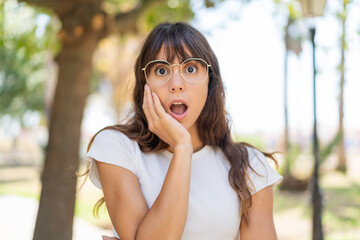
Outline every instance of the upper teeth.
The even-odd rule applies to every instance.
[[[176,102],[172,104],[176,105],[180,105],[184,103],[179,102]]]

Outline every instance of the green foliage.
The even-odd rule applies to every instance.
[[[283,6],[284,6],[287,8],[288,12],[288,17],[289,19],[298,20],[302,17],[301,6],[300,2],[297,0],[274,0],[274,2],[278,7]]]
[[[22,116],[28,111],[36,111],[40,113],[44,111],[44,82],[48,73],[45,67],[46,62],[50,59],[51,53],[55,53],[58,49],[58,45],[55,38],[56,23],[50,16],[39,10],[14,1],[0,2],[0,116],[8,114],[22,123]],[[47,20],[47,24],[42,24]]]
[[[282,174],[289,174],[297,158],[301,155],[302,151],[300,145],[296,144],[290,144],[290,146],[288,152],[285,156],[285,165],[281,167],[280,172]]]
[[[360,228],[360,186],[355,176],[340,174],[328,171],[323,174],[321,185],[324,204],[323,215],[323,223],[326,228],[326,239],[332,240],[359,239],[359,234],[357,230]],[[274,197],[274,209],[275,219],[287,219],[292,223],[300,223],[287,231],[286,227],[289,223],[283,225],[285,229],[280,227],[281,231],[289,233],[286,239],[311,239],[306,237],[305,234],[299,234],[302,223],[311,227],[312,215],[310,206],[311,202],[308,192],[300,192],[278,191],[275,188]],[[306,231],[307,227],[302,230]],[[294,233],[291,237],[290,233]],[[293,231],[294,228],[298,231]]]
[[[245,142],[250,144],[262,150],[265,150],[265,144],[262,136],[261,135],[261,134],[243,135],[244,134],[240,135],[234,134],[233,136],[233,140],[236,142]]]
[[[301,14],[301,9],[298,1],[295,1],[294,0],[290,1],[290,2],[286,4],[288,8],[289,12],[289,18],[293,19],[298,20],[301,18],[302,12]]]
[[[77,197],[76,200],[74,215],[94,224],[98,224],[100,223],[105,224],[109,226],[112,226],[111,221],[106,208],[105,203],[99,210],[99,216],[95,217],[93,214],[93,208],[95,204],[98,199],[89,198],[83,199],[85,198],[81,198]]]
[[[147,10],[142,19],[145,25],[145,31],[149,31],[156,25],[161,22],[167,21],[171,22],[180,21],[187,22],[193,18],[194,14],[191,9],[190,0],[169,0],[162,3],[158,3],[154,1],[148,10]],[[103,8],[110,14],[115,14],[119,12],[126,12],[134,8],[139,4],[140,0],[106,0],[103,4]],[[219,2],[224,0],[218,0],[216,1],[210,1],[213,2]]]
[[[300,146],[301,145],[295,144],[291,144],[288,155],[289,159],[290,166],[292,166],[295,161],[302,152],[302,150]]]
[[[92,94],[98,91],[100,84],[100,80],[101,82],[102,75],[100,71],[98,69],[94,68],[92,71],[92,72],[90,80],[90,88],[89,93]]]
[[[283,170],[284,171],[289,173],[297,159],[302,153],[302,151],[301,147],[297,144],[291,144],[288,152],[285,157],[286,161],[285,166],[283,166],[280,170],[281,173],[284,174]],[[324,146],[323,147],[320,143],[319,150],[320,150],[319,154],[320,160],[320,164],[321,164],[332,154],[334,149],[339,143],[342,138],[343,133],[339,132],[338,132],[334,138],[328,143]]]
[[[102,8],[109,14],[115,14],[119,12],[124,12],[129,11],[129,10],[134,8],[139,2],[139,0],[104,0]]]
[[[345,233],[348,232],[348,237],[346,238],[343,233],[341,239],[357,239],[359,238],[355,238],[355,234],[351,234],[351,229],[359,229],[360,225],[360,221],[359,217],[360,211],[360,206],[359,202],[360,198],[360,186],[357,184],[351,184],[350,186],[342,187],[329,187],[325,189],[324,193],[327,198],[326,207],[324,211],[324,216],[323,218],[325,222],[329,232],[329,239],[339,239],[337,234],[335,234],[337,229],[342,229]]]
[[[334,148],[338,145],[341,140],[343,136],[343,132],[341,132],[339,131],[333,139],[324,147],[321,147],[320,145],[320,163],[323,163],[330,155],[333,151]]]
[[[171,0],[166,3],[161,5],[155,5],[149,8],[144,17],[145,26],[145,30],[148,31],[158,24],[165,21],[172,22],[180,21],[187,22],[193,18],[194,14],[191,8],[190,4],[190,0]]]

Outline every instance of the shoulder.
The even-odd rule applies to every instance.
[[[282,180],[282,176],[275,171],[270,164],[266,156],[260,151],[256,149],[251,147],[247,147],[249,159],[249,164],[250,166],[248,170],[249,178],[251,182],[250,186],[254,186],[253,187],[252,195],[253,194],[270,185],[278,184]]]
[[[107,128],[109,129],[104,129],[99,131],[95,136],[95,139],[99,141],[103,141],[120,140],[126,142],[135,142],[132,140],[119,130],[111,129]]]
[[[268,160],[264,154],[256,148],[250,147],[247,146],[248,158],[250,167],[254,169],[251,169],[257,172],[257,173],[262,175],[263,174],[267,172],[263,172],[269,169],[270,167]]]
[[[99,132],[95,135],[94,139],[85,157],[90,163],[90,170],[89,174],[90,178],[95,185],[101,189],[101,186],[97,168],[95,161],[100,162],[107,163],[113,165],[122,167],[128,169],[136,175],[137,171],[139,148],[136,141],[132,140],[123,133],[117,130],[113,129],[104,129]]]
[[[266,157],[262,152],[257,149],[253,147],[246,146],[246,147],[248,154],[249,164],[252,165],[264,162],[265,161],[267,161]]]
[[[135,151],[136,147],[138,146],[136,141],[133,140],[123,133],[121,131],[113,129],[104,129],[97,133],[92,144],[93,145],[103,145],[107,147],[107,148],[116,147],[121,147],[126,149],[130,151]]]
[[[97,133],[93,141],[87,154],[87,156],[90,156],[97,160],[102,162],[115,163],[118,161],[128,161],[135,162],[139,153],[139,147],[136,141],[131,139],[123,133],[118,130],[114,129],[104,129]]]

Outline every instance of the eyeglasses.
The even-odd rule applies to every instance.
[[[180,64],[171,64],[164,60],[154,60],[149,62],[143,69],[146,80],[150,83],[157,84],[161,85],[166,83],[170,79],[172,75],[172,66],[180,66],[180,73],[184,80],[185,80],[189,83],[194,84],[199,84],[203,82],[207,79],[210,65],[204,60],[200,58],[188,58]]]

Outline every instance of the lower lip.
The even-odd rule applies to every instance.
[[[171,111],[169,111],[170,115],[176,119],[177,120],[181,120],[185,118],[188,112],[188,107],[185,112],[181,114],[176,114]]]

